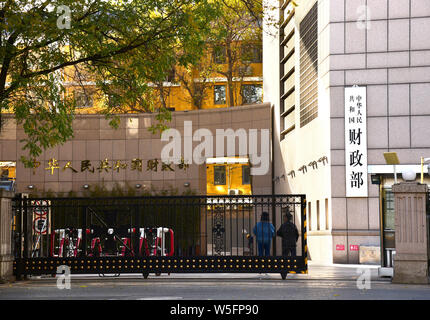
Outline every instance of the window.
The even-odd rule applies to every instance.
[[[318,199],[316,203],[317,209],[317,230],[320,230],[320,202]]]
[[[382,245],[384,249],[384,258],[383,260],[384,266],[392,266],[392,251],[396,249],[395,234],[395,203],[394,194],[391,187],[389,188],[384,188],[382,191],[382,227],[383,241]]]
[[[242,167],[242,184],[245,185],[250,184],[250,166],[248,165]]]
[[[325,202],[325,229],[328,230],[329,230],[329,221],[328,204],[328,200],[326,197]]]
[[[242,99],[242,104],[246,104],[261,103],[262,101],[262,86],[260,85],[252,84],[248,84],[246,85],[242,85],[242,91],[241,89]]]
[[[394,231],[395,229],[395,219],[394,198],[394,193],[393,193],[391,188],[384,188],[384,194],[383,221],[383,225],[384,231],[388,230],[390,231]]]
[[[238,75],[241,77],[252,76],[253,74],[253,68],[250,66],[248,65],[238,66]]]
[[[174,83],[176,78],[176,72],[175,67],[172,67],[167,73],[165,80],[167,82],[169,82]]]
[[[93,94],[92,90],[80,90],[78,89],[74,91],[74,97],[76,104],[76,108],[88,108],[93,107]]]
[[[311,209],[311,202],[308,202],[308,231],[311,231],[312,229],[312,225],[311,216],[312,218]]]
[[[294,7],[290,0],[285,0],[284,4],[281,6],[280,15],[279,41],[280,47],[279,53],[280,53],[280,110],[280,140],[283,140],[287,135],[295,130],[296,124],[295,120],[296,116],[296,60],[297,56],[295,42],[296,44],[296,23]]]
[[[77,65],[75,65],[74,68],[75,68],[74,71],[73,80],[78,82],[81,81],[90,81],[92,77],[91,78],[91,74],[89,70],[83,66]]]
[[[226,61],[226,57],[225,48],[222,46],[215,46],[213,49],[213,61],[217,64],[224,64]]]
[[[225,85],[215,85],[214,88],[214,104],[226,104],[226,89]]]
[[[316,3],[300,24],[300,127],[304,126],[310,122],[318,116],[318,8]]]
[[[226,170],[225,166],[214,166],[214,185],[225,185],[226,183]]]
[[[251,63],[262,63],[262,45],[252,44],[243,44],[241,48],[242,60]]]

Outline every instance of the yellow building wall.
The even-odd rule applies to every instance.
[[[3,170],[8,170],[8,178],[11,180],[15,180],[16,178],[16,167],[14,166],[0,166],[0,174],[1,174]]]
[[[62,69],[62,80],[65,85],[67,95],[72,95],[76,89],[82,89],[81,85],[85,86],[85,90],[93,90],[93,107],[78,108],[74,111],[78,114],[93,114],[102,112],[108,100],[101,94],[96,92],[96,88],[91,75],[80,67],[79,67],[82,79],[75,79],[76,66],[70,66]],[[176,111],[183,111],[196,109],[192,104],[188,92],[178,83],[166,84],[166,88],[168,92],[167,104],[168,108],[172,108]],[[236,80],[234,82],[234,93],[236,105],[242,105],[243,103],[240,94],[240,89],[242,84],[253,84],[262,85],[262,63],[249,63],[251,73],[246,75],[243,80],[235,73]],[[208,88],[206,92],[206,97],[203,102],[202,109],[222,108],[227,107],[227,104],[214,104],[214,85],[226,85],[226,101],[229,95],[227,82],[219,80],[224,77],[215,71],[208,75]],[[206,66],[210,64],[215,68],[222,71],[226,71],[228,66],[224,63],[218,64],[213,63],[213,54],[209,51],[202,59],[202,65]],[[195,69],[191,73],[195,79],[199,78],[199,70]],[[240,47],[240,42],[233,44],[233,47]],[[10,112],[10,110],[3,110],[0,112]]]
[[[172,108],[176,111],[183,111],[197,109],[192,105],[188,91],[178,83],[166,83],[165,89],[167,93],[167,107]],[[243,104],[240,94],[240,89],[242,84],[253,84],[262,85],[262,63],[251,63],[249,66],[252,72],[242,79],[235,74],[234,89],[234,94],[237,106]],[[208,77],[208,87],[206,91],[206,97],[203,102],[202,109],[222,108],[227,107],[227,103],[223,104],[215,104],[214,99],[214,85],[222,85],[226,86],[226,101],[229,95],[227,81],[219,81],[224,77],[216,72],[212,72]],[[74,111],[78,114],[92,114],[101,112],[107,102],[105,97],[96,91],[93,95],[93,107],[78,108]],[[74,80],[75,67],[71,66],[64,69],[62,73],[62,79],[66,84],[66,94],[73,94],[74,91],[81,88],[76,78]],[[207,53],[202,60],[202,65],[207,65],[210,63],[216,68],[223,71],[227,69],[227,64],[217,64],[209,61],[213,60],[212,53]],[[80,70],[86,76],[81,80],[86,89],[95,91],[95,86],[91,81],[91,75],[85,74],[85,71]],[[191,72],[195,79],[199,78],[199,70],[195,69]]]

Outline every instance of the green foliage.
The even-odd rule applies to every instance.
[[[29,198],[74,198],[78,197],[91,198],[101,198],[105,197],[107,198],[136,197],[159,196],[179,196],[181,195],[186,196],[197,195],[196,191],[189,189],[181,193],[175,188],[171,186],[158,190],[152,186],[148,188],[143,187],[138,189],[133,185],[126,181],[125,184],[115,183],[112,188],[108,189],[104,183],[98,183],[90,185],[88,189],[84,189],[81,193],[74,191],[70,191],[66,193],[54,192],[50,189],[46,191],[39,192],[36,190],[29,194]]]
[[[31,160],[40,155],[43,150],[64,142],[73,137],[72,122],[76,105],[74,99],[66,90],[63,71],[69,68],[84,69],[93,75],[97,90],[112,99],[113,103],[106,106],[104,113],[108,116],[128,111],[154,111],[153,99],[148,99],[153,89],[150,83],[164,78],[174,64],[186,65],[199,59],[204,38],[210,28],[211,22],[218,12],[218,1],[204,0],[138,0],[116,1],[95,0],[90,2],[86,0],[5,0],[0,5],[0,111],[13,112],[18,124],[23,126],[28,138],[22,141],[29,155],[21,159],[27,167],[32,166]],[[61,8],[70,8],[70,26],[66,25],[68,13]],[[118,127],[118,119],[113,116],[111,124]],[[163,109],[160,113],[162,120],[167,118]]]
[[[154,134],[158,133],[157,132],[161,133],[165,130],[168,129],[168,125],[166,123],[171,121],[171,114],[169,110],[165,108],[160,108],[155,118],[158,121],[150,127],[149,126],[148,130]]]

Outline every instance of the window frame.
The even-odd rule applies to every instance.
[[[241,93],[242,101],[242,105],[257,104],[262,103],[263,99],[263,88],[261,84],[242,84],[241,87]],[[261,95],[258,100],[254,101],[248,101],[246,94],[245,96],[245,92],[244,88],[246,87],[256,87],[260,88],[261,92]]]
[[[263,63],[263,49],[261,44],[242,44],[241,46],[241,50],[242,56],[249,55],[251,59],[247,60],[243,60],[252,63]],[[250,54],[248,53],[251,52]]]
[[[243,166],[242,167],[242,185],[249,185],[251,184],[250,167],[249,165],[245,165]],[[248,172],[245,176],[245,169],[246,170],[248,170]],[[245,177],[246,175],[247,176],[247,180],[245,182]]]
[[[94,91],[91,89],[75,89],[73,92],[73,98],[76,104],[76,108],[79,109],[91,108],[94,107],[94,99],[93,94],[94,96]],[[85,100],[86,104],[84,105],[79,105],[78,103],[78,97],[79,95],[84,98],[79,98],[80,99]]]
[[[226,185],[227,180],[226,173],[226,166],[224,165],[218,165],[214,166],[214,185]],[[218,170],[216,169],[221,169],[222,167],[223,171],[223,177],[221,182],[223,182],[224,183],[219,183],[219,181],[220,180],[216,179],[220,177],[217,177],[217,172],[218,174],[220,173],[216,171]]]
[[[226,64],[227,55],[226,54],[226,49],[224,46],[218,45],[219,46],[214,46],[212,50],[212,59],[215,64]]]
[[[214,85],[214,105],[225,105],[227,100],[226,99],[226,85]],[[216,97],[217,93],[220,93],[217,90],[217,86],[218,88],[222,87],[224,88],[223,95],[223,100],[217,100]]]

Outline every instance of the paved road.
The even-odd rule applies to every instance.
[[[376,316],[379,312],[385,319],[394,318],[399,309],[418,311],[420,307],[426,312],[430,298],[430,285],[406,285],[392,284],[390,278],[380,278],[376,266],[342,265],[319,266],[310,264],[308,275],[288,275],[287,280],[281,280],[280,274],[176,274],[156,276],[152,274],[146,279],[136,274],[122,275],[118,278],[101,278],[96,275],[71,275],[71,289],[57,289],[57,278],[45,277],[34,277],[24,281],[0,285],[0,306],[2,310],[10,309],[19,313],[23,318],[25,313],[32,317],[36,314],[51,315],[60,315],[62,319],[78,319],[84,316],[91,319],[113,319],[119,310],[124,315],[136,314],[142,317],[155,310],[156,319],[242,319],[277,319],[281,314],[293,318],[302,319],[304,314],[308,317],[338,313],[346,307],[351,310],[344,314],[371,315]],[[258,309],[256,314],[237,313],[239,304]],[[216,309],[220,307],[227,308],[229,304],[232,312],[236,304],[236,313],[232,315],[220,315]],[[399,300],[425,300],[419,305],[401,306]],[[368,289],[360,289],[357,284],[364,285],[356,280],[366,274]],[[178,314],[185,309],[188,314]],[[345,300],[354,300],[353,304]]]
[[[57,288],[57,278],[31,278],[26,281],[0,285],[0,299],[5,300],[23,299],[44,300],[78,299],[89,300],[346,300],[430,300],[430,285],[406,285],[392,284],[389,278],[378,278],[377,267],[349,266],[315,266],[310,266],[308,275],[288,275],[287,280],[282,280],[279,274],[177,274],[156,276],[152,275],[146,280],[140,275],[122,275],[118,278],[101,278],[96,275],[81,276],[71,276],[71,288],[61,290]],[[369,270],[370,280],[366,289],[362,281],[359,289],[357,280],[365,270]]]

